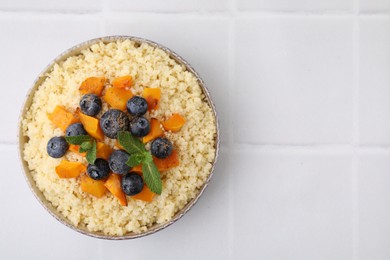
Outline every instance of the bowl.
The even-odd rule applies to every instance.
[[[171,50],[155,42],[142,38],[130,36],[108,36],[90,40],[79,44],[65,51],[56,58],[42,71],[33,84],[27,95],[19,117],[18,144],[18,151],[24,176],[32,192],[43,207],[57,220],[68,227],[76,231],[89,236],[102,239],[117,240],[132,239],[141,237],[155,233],[171,225],[181,218],[194,206],[205,190],[213,174],[214,168],[218,157],[219,147],[219,130],[217,113],[209,92],[204,82],[188,62]],[[186,70],[194,74],[201,88],[210,107],[211,107],[216,124],[215,151],[215,156],[210,173],[205,182],[201,187],[197,195],[185,205],[186,206],[176,213],[170,221],[160,224],[154,224],[145,231],[140,233],[130,232],[120,236],[107,235],[101,232],[95,232],[89,231],[85,226],[75,226],[66,218],[47,200],[43,194],[37,187],[28,167],[27,163],[23,158],[23,150],[24,144],[29,140],[23,135],[22,128],[22,121],[28,108],[31,106],[33,97],[35,92],[45,79],[47,74],[55,64],[63,61],[70,57],[78,54],[83,50],[98,42],[108,43],[126,39],[139,43],[146,43],[154,47],[159,48],[168,53],[170,57],[180,64],[185,66]]]

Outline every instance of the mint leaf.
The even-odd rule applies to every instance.
[[[97,141],[93,140],[91,149],[88,150],[86,156],[86,160],[87,160],[89,164],[94,164],[94,163],[96,159],[96,142]]]
[[[91,141],[86,141],[82,143],[81,142],[80,148],[81,148],[86,151],[92,148],[92,144],[93,145]]]
[[[81,147],[79,147],[79,153],[83,153],[89,151],[89,149],[84,149]]]
[[[117,136],[119,144],[131,155],[126,163],[128,166],[133,167],[142,164],[142,169],[144,180],[146,184],[152,192],[157,194],[161,194],[162,190],[162,183],[160,174],[157,167],[153,161],[153,157],[145,148],[143,143],[137,138],[133,136],[127,131],[120,131]]]
[[[154,162],[152,160],[151,162],[142,164],[142,168],[143,176],[146,184],[152,192],[153,192],[160,195],[162,191],[162,183],[160,174]]]
[[[151,154],[150,153],[146,151],[146,152],[143,153],[144,157],[144,158],[143,162],[146,163],[148,163],[153,162],[153,158]]]
[[[85,142],[87,141],[91,141],[94,139],[88,135],[79,135],[77,136],[65,136],[66,141],[70,144],[76,145],[80,145]]]
[[[145,158],[144,154],[142,153],[139,153],[131,155],[126,163],[128,166],[133,167],[134,167],[144,162]]]
[[[123,147],[124,147],[126,151],[130,154],[138,153],[142,153],[146,151],[146,150],[142,142],[137,138],[131,135],[130,132],[126,131],[120,131],[117,136],[119,144]]]

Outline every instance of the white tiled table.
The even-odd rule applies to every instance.
[[[0,182],[0,259],[261,259],[352,259],[357,260],[390,259],[390,0],[166,0],[70,0],[66,1],[42,0],[0,0],[0,52],[1,90],[0,157],[3,176]],[[205,80],[216,103],[220,118],[222,139],[220,159],[212,182],[196,206],[176,224],[154,235],[140,239],[119,242],[98,240],[81,235],[60,224],[43,209],[32,195],[23,179],[16,152],[16,122],[25,94],[38,73],[57,55],[69,47],[88,39],[113,34],[133,35],[151,39],[171,48],[188,60]]]

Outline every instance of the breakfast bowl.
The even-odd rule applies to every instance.
[[[70,48],[51,62],[37,78],[29,92],[20,114],[18,135],[19,143],[18,151],[25,178],[34,195],[45,209],[59,221],[73,230],[92,237],[115,240],[139,238],[159,231],[174,223],[189,211],[202,195],[212,176],[219,149],[219,133],[217,113],[209,92],[200,76],[184,59],[166,47],[146,39],[128,36],[108,36],[87,41]]]

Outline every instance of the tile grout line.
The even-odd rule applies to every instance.
[[[16,147],[18,145],[17,142],[0,142],[0,147],[5,147],[3,148],[8,147],[6,148],[12,147]]]
[[[354,0],[354,8],[353,31],[353,126],[352,143],[354,147],[352,155],[351,169],[352,175],[351,189],[352,191],[352,254],[354,260],[359,260],[359,180],[358,151],[361,150],[359,146],[360,135],[359,130],[359,102],[360,94],[359,90],[360,86],[359,82],[360,72],[360,53],[359,55],[360,44],[359,37],[360,39],[359,20],[359,0]]]
[[[236,29],[236,10],[235,8],[236,4],[236,0],[229,0],[229,41],[228,45],[229,55],[229,82],[230,80],[229,89],[229,94],[228,96],[229,104],[232,104],[233,99],[234,95],[235,79],[235,67]],[[228,179],[229,199],[230,203],[229,206],[228,239],[228,259],[234,259],[234,254],[233,250],[234,242],[234,233],[235,229],[234,226],[235,222],[234,209],[235,207],[234,202],[233,175],[228,175],[229,181]],[[234,125],[233,118],[234,118],[232,106],[229,106],[228,117],[228,125],[230,128],[227,144],[228,151],[230,150],[234,143],[234,132],[233,134]]]
[[[229,41],[228,45],[229,55],[229,69],[228,67],[229,75],[229,92],[228,99],[230,104],[232,103],[234,95],[233,96],[235,81],[235,34],[236,30],[235,25],[235,13],[233,9],[234,9],[234,0],[230,0],[230,6],[231,12],[230,10],[229,27]],[[229,148],[233,145],[234,141],[234,135],[232,129],[234,129],[233,119],[235,115],[231,114],[234,112],[231,106],[229,106],[228,117],[228,119],[230,130],[229,134],[227,138],[227,145]]]
[[[62,12],[57,10],[48,11],[36,10],[5,10],[0,9],[0,16],[8,16],[13,17],[14,15],[48,17],[66,16],[70,17],[91,16],[112,15],[110,14],[119,15],[126,15],[130,14],[133,16],[154,16],[158,15],[163,16],[190,17],[223,17],[228,18],[233,16],[238,17],[245,17],[252,18],[250,17],[268,16],[301,17],[301,16],[308,17],[351,17],[356,15],[355,12],[335,10],[313,11],[303,11],[297,10],[287,11],[279,10],[275,11],[269,10],[248,10],[216,11],[181,11],[169,12],[147,11],[112,11],[109,7],[109,0],[102,0],[101,9],[100,11],[87,11],[83,12],[67,11]],[[358,13],[359,16],[390,16],[390,11],[379,11],[375,12],[366,12]]]

